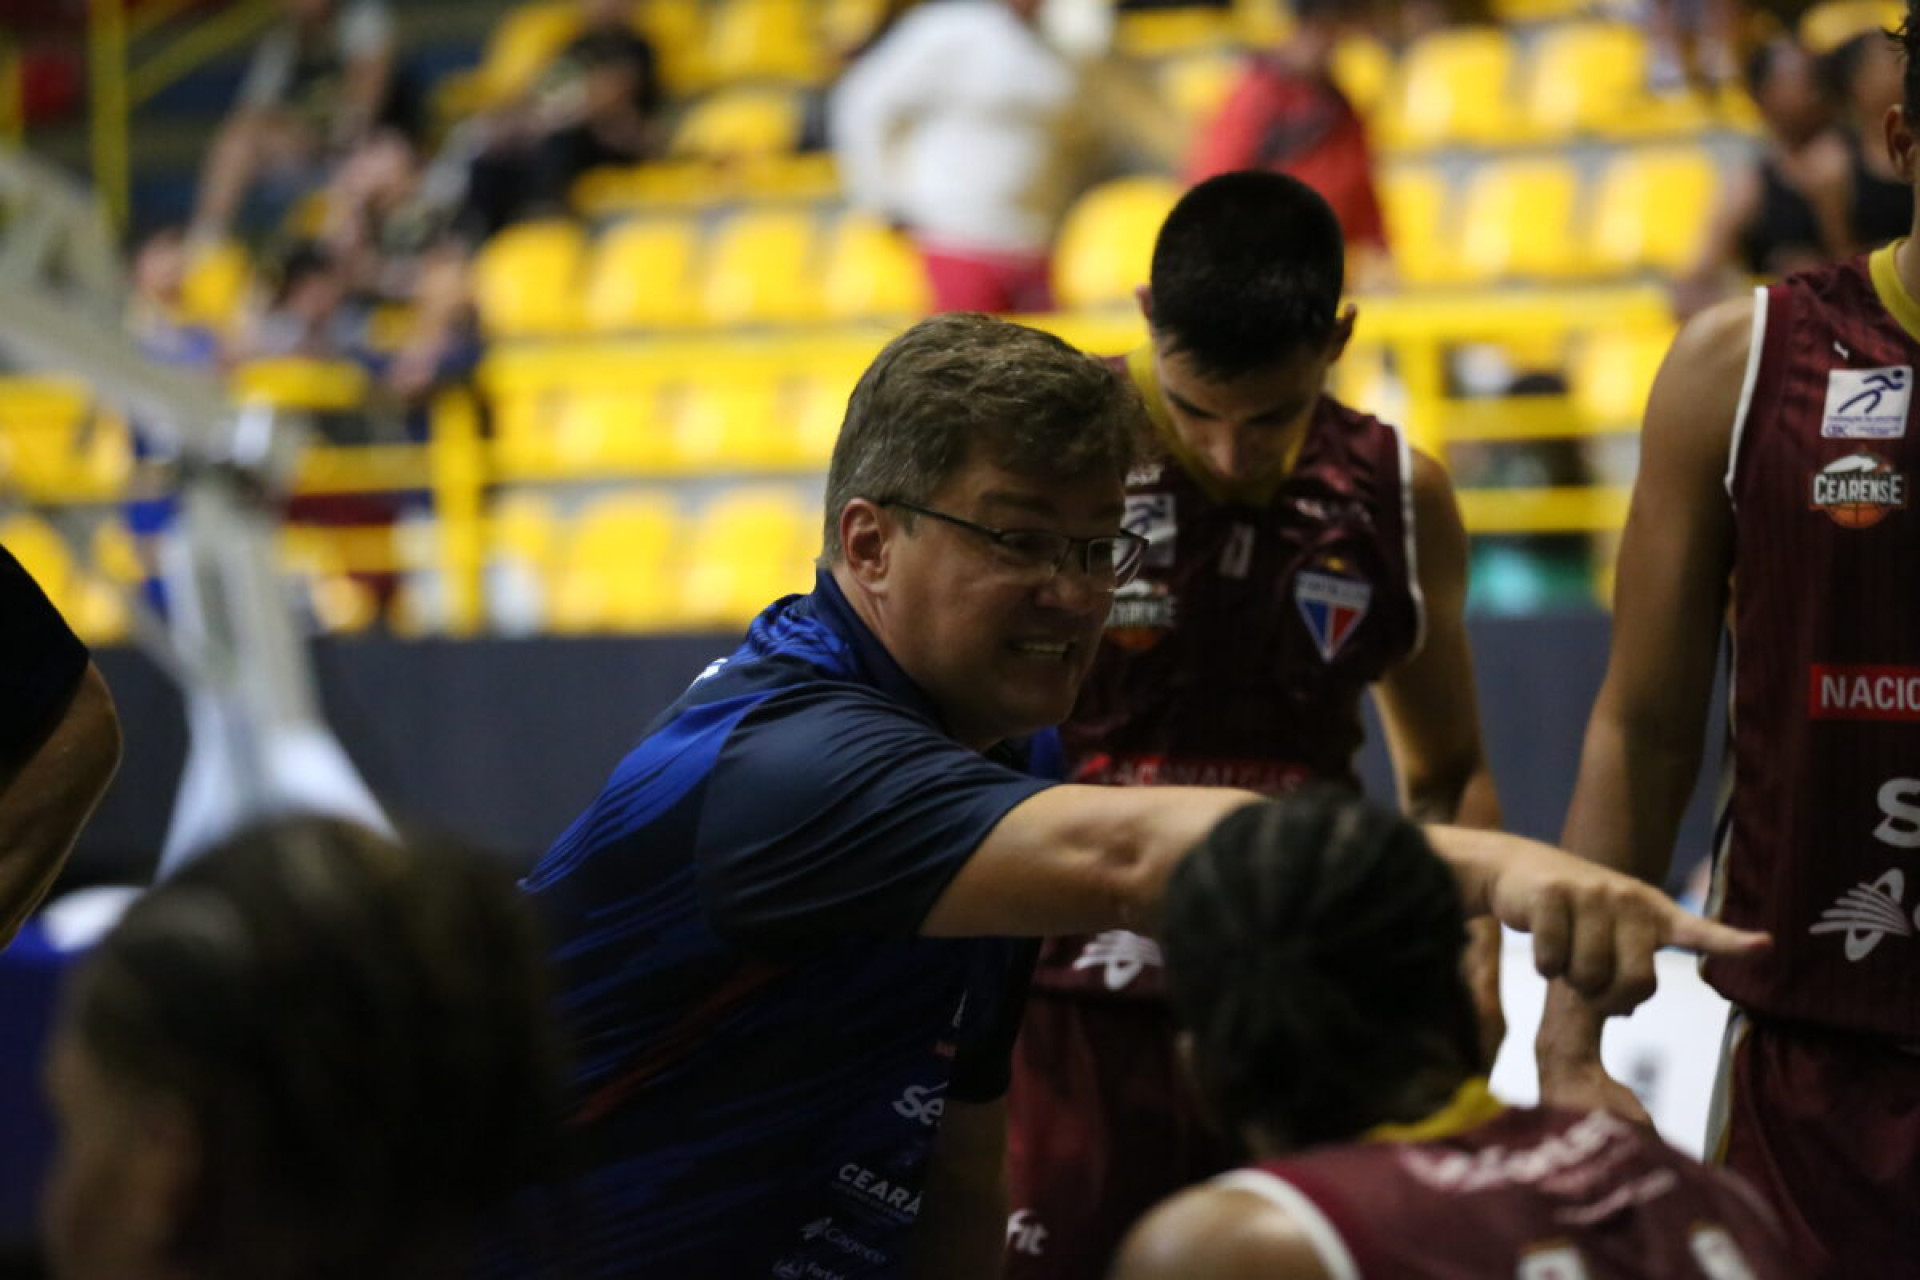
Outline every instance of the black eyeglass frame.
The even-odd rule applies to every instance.
[[[1078,537],[1050,529],[999,529],[900,499],[880,499],[878,505],[901,509],[965,529],[984,537],[1016,560],[1047,569],[1049,577],[1057,576],[1079,549],[1082,570],[1105,590],[1117,590],[1134,580],[1142,566],[1151,542],[1145,537],[1128,529],[1089,537]],[[1111,581],[1095,571],[1093,549],[1104,542],[1114,545]],[[1058,543],[1058,554],[1035,556],[1030,548],[1023,551],[1014,545],[1012,539],[1047,539]]]

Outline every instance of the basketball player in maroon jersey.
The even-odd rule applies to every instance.
[[[1730,639],[1730,731],[1714,855],[1713,915],[1775,936],[1769,953],[1705,965],[1706,979],[1733,1003],[1707,1149],[1772,1200],[1814,1277],[1920,1278],[1920,608],[1912,591],[1920,563],[1920,519],[1909,493],[1920,459],[1912,390],[1920,352],[1920,253],[1911,237],[1866,256],[1811,271],[1703,313],[1682,330],[1656,380],[1646,413],[1640,473],[1620,553],[1613,655],[1590,722],[1564,843],[1578,853],[1659,882],[1700,763],[1702,734],[1723,625]],[[1636,1109],[1598,1065],[1598,1026],[1581,1005],[1553,991],[1538,1041],[1544,1097]],[[1884,120],[1891,156],[1911,181],[1920,108],[1915,6],[1908,5],[1905,103]]]
[[[1187,1062],[1208,1110],[1242,1137],[1257,1163],[1182,1194],[1152,1213],[1125,1243],[1113,1280],[1701,1280],[1788,1280],[1785,1239],[1752,1189],[1669,1148],[1651,1130],[1607,1112],[1503,1107],[1489,1093],[1473,1003],[1457,966],[1465,936],[1460,900],[1442,865],[1413,823],[1340,792],[1322,787],[1229,814],[1174,873],[1165,898],[1163,932],[1169,998],[1183,1028]]]
[[[1063,734],[1076,780],[1121,785],[1228,785],[1277,794],[1310,780],[1360,787],[1354,761],[1363,739],[1362,698],[1376,687],[1405,806],[1423,819],[1496,827],[1500,815],[1480,739],[1463,613],[1467,544],[1446,472],[1390,426],[1328,397],[1323,384],[1354,330],[1354,309],[1341,310],[1345,251],[1337,219],[1310,186],[1278,174],[1239,172],[1194,187],[1171,212],[1157,239],[1150,285],[1140,294],[1152,341],[1119,363],[1140,389],[1160,437],[1155,459],[1128,479],[1126,526],[1151,540],[1145,567],[1115,599],[1104,645]],[[1185,1100],[1153,943],[1129,932],[1050,941],[1037,971],[1010,1092],[1011,1208],[1007,1260],[1010,1280],[1095,1280],[1132,1222],[1155,1201],[1224,1167],[1223,1152]],[[1498,1040],[1498,928],[1477,924],[1476,987]]]

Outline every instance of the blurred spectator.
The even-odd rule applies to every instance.
[[[830,105],[830,131],[850,200],[903,228],[914,240],[926,266],[937,309],[1028,313],[1052,308],[1048,257],[1057,226],[1078,186],[1077,76],[1071,63],[1045,40],[1035,25],[1041,0],[945,0],[913,9],[844,74]]]
[[[303,241],[287,250],[277,263],[276,278],[263,313],[251,325],[244,340],[244,355],[250,359],[293,357],[317,360],[347,359],[360,345],[361,326],[348,308],[348,275],[336,256],[322,244]]]
[[[1489,0],[1405,0],[1402,4],[1385,6],[1389,11],[1397,9],[1399,21],[1396,34],[1403,41],[1411,41],[1431,32],[1452,26],[1489,24],[1496,20]]]
[[[1652,52],[1648,75],[1650,88],[1657,92],[1673,92],[1682,88],[1695,77],[1713,86],[1732,82],[1737,72],[1741,7],[1737,0],[1652,0],[1647,17]]]
[[[1252,58],[1216,117],[1204,129],[1186,166],[1186,180],[1196,183],[1225,172],[1250,168],[1287,174],[1313,187],[1335,211],[1348,247],[1355,285],[1377,284],[1385,272],[1388,241],[1373,172],[1373,159],[1365,124],[1332,76],[1333,57],[1342,36],[1367,26],[1375,6],[1354,0],[1295,0],[1293,29],[1278,47]]]
[[[1912,225],[1913,199],[1911,181],[1901,177],[1887,148],[1884,123],[1887,112],[1903,103],[1903,60],[1894,43],[1876,27],[1852,36],[1829,52],[1822,61],[1822,73],[1845,141],[1845,164],[1836,175],[1846,219],[1841,254],[1875,249],[1907,234]]]
[[[184,226],[170,223],[151,230],[136,239],[131,269],[132,294],[128,322],[135,339],[149,357],[164,363],[204,368],[217,367],[222,355],[219,335],[211,329],[185,317],[184,290],[191,255]]]
[[[282,0],[285,16],[258,44],[236,102],[208,152],[193,222],[194,238],[208,239],[227,234],[256,183],[268,179],[284,202],[321,179],[325,160],[355,144],[375,123],[405,115],[393,72],[392,20],[380,0]]]
[[[405,848],[336,820],[299,817],[248,830],[207,853],[137,900],[74,976],[56,1028],[46,1070],[60,1144],[44,1197],[44,1235],[54,1280],[387,1277],[464,1275],[478,1233],[509,1208],[515,1187],[553,1172],[561,1144],[562,1068],[536,927],[506,874],[476,857],[429,847]]]
[[[1743,76],[1765,128],[1765,147],[1756,162],[1729,185],[1713,213],[1698,260],[1676,283],[1676,309],[1684,318],[1720,299],[1750,276],[1777,277],[1818,264],[1840,251],[1845,239],[1845,206],[1835,184],[1847,165],[1847,146],[1834,124],[1831,106],[1821,91],[1813,59],[1790,37],[1777,37],[1749,54]]]
[[[573,182],[588,169],[604,165],[630,165],[656,157],[662,147],[661,113],[667,98],[653,45],[633,27],[630,0],[581,0],[581,30],[538,79],[524,101],[508,104],[473,124],[453,146],[468,156],[465,197],[459,220],[461,233],[475,243],[519,218],[566,212]]]

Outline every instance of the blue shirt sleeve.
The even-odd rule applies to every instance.
[[[851,935],[911,937],[962,865],[1010,809],[1052,784],[965,748],[906,708],[856,683],[820,683],[770,697],[735,727],[706,783],[695,850],[702,897],[715,930],[738,944],[788,944]]]

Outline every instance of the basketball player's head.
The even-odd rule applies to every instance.
[[[1908,0],[1905,19],[1895,38],[1901,49],[1901,104],[1886,111],[1884,125],[1887,148],[1896,171],[1910,183],[1920,182],[1920,157],[1916,156],[1915,128],[1920,128],[1920,0]],[[1916,223],[1920,225],[1920,212],[1916,213]]]
[[[292,1280],[456,1274],[482,1217],[525,1181],[543,1175],[556,1150],[561,1084],[556,1032],[549,1026],[542,955],[522,901],[500,869],[446,849],[405,848],[341,822],[300,818],[245,832],[206,854],[139,900],[84,965],[69,993],[47,1068],[60,1142],[45,1201],[45,1238],[55,1280]]]
[[[1444,1102],[1463,1079],[1483,1069],[1474,1006],[1458,965],[1467,934],[1454,878],[1415,825],[1391,812],[1334,789],[1315,789],[1238,810],[1223,820],[1175,870],[1166,894],[1163,940],[1171,1002],[1182,1027],[1196,1084],[1214,1117],[1261,1153],[1351,1139],[1379,1123],[1416,1121]]]
[[[1121,535],[1125,477],[1146,426],[1144,411],[1128,379],[1050,335],[983,315],[960,313],[926,319],[890,343],[863,375],[852,395],[830,466],[826,495],[825,560],[853,606],[902,668],[934,702],[955,739],[979,747],[1057,724],[1067,716],[1096,651],[1114,590],[1129,567],[1114,556],[1135,541]]]
[[[1215,475],[1231,484],[1258,484],[1277,475],[1314,409],[1331,365],[1340,357],[1352,332],[1352,311],[1341,312],[1346,250],[1338,221],[1324,199],[1304,183],[1283,175],[1247,171],[1220,175],[1191,189],[1169,214],[1156,241],[1149,284],[1139,297],[1150,327],[1161,393],[1170,419],[1187,449]]]

